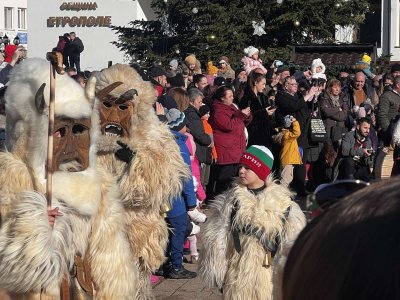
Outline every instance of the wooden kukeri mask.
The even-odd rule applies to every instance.
[[[55,131],[53,134],[54,143],[53,160],[52,171],[60,171],[78,172],[87,169],[89,165],[90,132],[91,126],[91,122],[90,118],[74,119],[63,117],[61,118],[55,117]]]
[[[99,105],[100,121],[100,128],[103,135],[122,137],[129,137],[129,134],[131,126],[131,120],[133,113],[134,104],[133,103],[134,96],[139,94],[135,89],[130,89],[117,98],[110,95],[110,92],[118,86],[122,84],[122,82],[115,82],[97,93],[100,101]]]

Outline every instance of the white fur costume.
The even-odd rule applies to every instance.
[[[53,173],[53,200],[52,207],[59,207],[63,215],[56,218],[54,228],[49,227],[46,200],[43,194],[45,190],[45,166],[47,147],[48,117],[44,114],[39,114],[35,104],[35,95],[42,83],[47,83],[44,93],[47,102],[49,91],[49,63],[40,59],[29,59],[14,68],[6,96],[7,130],[7,152],[0,153],[0,209],[2,221],[0,232],[0,287],[8,290],[14,299],[60,299],[60,284],[63,276],[67,274],[74,262],[74,254],[90,255],[92,280],[95,291],[95,299],[132,299],[137,291],[136,284],[138,273],[134,264],[125,230],[125,222],[120,196],[112,177],[96,167],[96,143],[98,135],[98,115],[92,111],[94,96],[94,83],[89,81],[87,93],[72,79],[66,75],[56,77],[55,115],[73,118],[91,118],[89,166],[86,170],[74,173],[61,171]]]
[[[156,99],[154,88],[150,82],[145,82],[138,73],[128,65],[116,64],[96,75],[96,93],[115,82],[122,82],[123,84],[114,89],[110,94],[114,97],[118,97],[129,89],[137,89],[138,95],[133,98],[134,111],[133,112],[129,138],[112,137],[103,135],[98,143],[99,153],[99,163],[107,169],[118,181],[123,197],[126,218],[128,222],[128,234],[135,260],[140,269],[140,275],[138,299],[153,299],[150,283],[150,275],[165,261],[165,252],[168,239],[168,227],[161,213],[167,211],[173,198],[182,192],[182,183],[189,178],[189,171],[180,154],[179,148],[166,124],[161,123],[155,113],[153,106]],[[117,138],[121,140],[135,152],[134,157],[129,164],[119,161],[115,156]]]
[[[288,189],[275,183],[270,175],[267,179],[267,187],[256,196],[246,188],[236,183],[232,189],[217,197],[213,203],[213,208],[203,231],[204,244],[200,257],[200,274],[205,283],[210,287],[216,286],[223,289],[223,299],[253,300],[262,299],[272,299],[273,293],[279,300],[282,271],[290,246],[306,223],[305,217],[299,206],[290,199],[290,193]],[[231,229],[231,215],[235,202],[238,207],[234,222],[239,230],[249,225],[253,228],[256,227],[262,231],[261,240],[275,240],[276,235],[281,238],[281,244],[271,267],[267,268],[262,265],[265,257],[265,251],[258,238],[239,232],[241,248],[240,254],[235,249]],[[290,205],[290,210],[287,221],[283,224],[284,213]]]

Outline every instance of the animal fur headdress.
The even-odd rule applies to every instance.
[[[50,78],[49,63],[42,59],[29,59],[14,67],[9,83],[9,86],[5,95],[6,107],[6,131],[7,135],[6,146],[8,151],[23,153],[40,179],[44,180],[45,174],[45,164],[47,156],[48,122],[49,84]],[[94,101],[94,79],[88,82],[86,90],[82,89],[74,80],[67,75],[57,75],[55,82],[56,87],[55,94],[55,116],[73,118],[71,119],[92,118],[92,126],[90,132],[90,143],[89,168],[95,166],[96,152],[96,138],[98,135],[98,115],[94,113],[92,108]]]

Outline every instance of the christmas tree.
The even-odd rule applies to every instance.
[[[356,26],[362,23],[368,10],[368,0],[262,0],[193,0],[189,1],[173,0],[152,0],[152,6],[157,16],[157,20],[145,21],[134,21],[125,27],[114,27],[120,37],[115,44],[129,56],[133,62],[148,64],[156,62],[164,63],[173,58],[183,58],[187,55],[193,53],[203,62],[210,60],[217,61],[221,55],[228,55],[234,67],[238,66],[245,47],[252,45],[261,49],[260,55],[263,60],[283,59],[288,60],[291,46],[299,44],[312,44],[331,43],[335,41],[335,25],[346,26]]]

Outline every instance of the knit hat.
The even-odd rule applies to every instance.
[[[218,68],[215,66],[214,66],[212,61],[209,61],[207,64],[207,73],[208,75],[212,75],[215,76],[218,72]]]
[[[225,83],[227,83],[225,78],[223,77],[216,77],[214,80],[214,85],[219,87],[225,85],[227,84]]]
[[[184,113],[179,111],[178,109],[173,108],[168,110],[165,116],[166,116],[167,120],[167,124],[170,129],[174,131],[180,131],[186,124],[185,115]]]
[[[369,55],[365,54],[363,54],[361,58],[362,61],[368,64],[370,64],[371,60],[371,57]]]
[[[166,75],[166,74],[165,70],[160,67],[156,66],[152,67],[149,71],[149,75],[154,78],[160,76]]]
[[[169,66],[176,69],[178,68],[178,60],[176,59],[174,59],[169,62]]]
[[[399,63],[395,63],[397,64],[392,65],[391,69],[391,73],[398,72],[400,71],[400,65]]]
[[[254,145],[251,146],[243,153],[239,163],[245,165],[251,169],[252,171],[256,173],[259,178],[265,181],[267,177],[271,172],[271,169],[273,165],[274,159],[272,152],[264,146]]]
[[[244,53],[249,57],[252,57],[255,53],[259,52],[259,50],[253,46],[250,46],[244,49]]]
[[[284,117],[283,124],[284,128],[290,128],[292,124],[292,117],[291,115],[287,115]]]
[[[196,55],[190,55],[186,57],[185,60],[186,65],[195,65],[197,60],[195,56]]]
[[[290,71],[289,67],[287,66],[281,65],[283,66],[279,66],[277,69],[276,74],[279,74],[285,71]]]
[[[224,63],[229,64],[229,58],[226,56],[221,56],[219,62],[219,64]]]
[[[210,112],[210,107],[207,105],[206,104],[202,105],[199,109],[199,113],[201,117],[202,117],[208,113]]]

